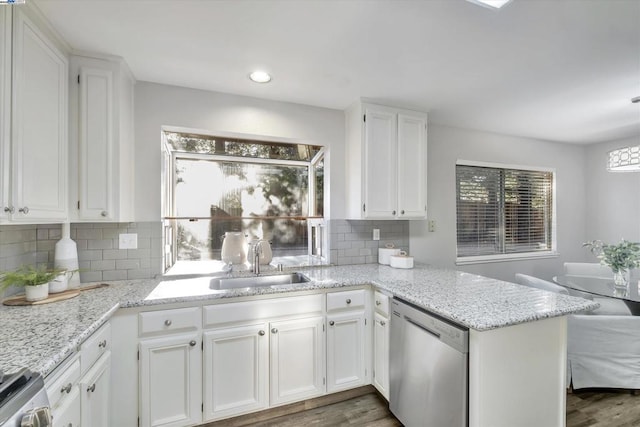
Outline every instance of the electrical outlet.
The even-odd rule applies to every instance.
[[[435,232],[436,225],[435,220],[429,220],[428,223],[428,231],[431,232]]]
[[[137,249],[137,233],[130,233],[128,234],[119,234],[119,249]]]
[[[380,229],[373,229],[373,240],[375,241],[379,241],[380,239]]]

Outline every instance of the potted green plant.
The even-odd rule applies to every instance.
[[[26,300],[31,302],[46,299],[48,296],[48,290],[49,282],[65,271],[60,269],[53,269],[39,268],[29,265],[21,267],[17,270],[0,274],[0,289],[3,290],[9,286],[24,287]]]
[[[591,252],[599,258],[601,263],[610,267],[614,275],[614,281],[617,286],[623,287],[628,287],[629,277],[629,271],[634,268],[640,266],[640,243],[626,241],[623,238],[619,244],[606,244],[599,240],[594,240],[584,243],[583,246],[589,248]]]

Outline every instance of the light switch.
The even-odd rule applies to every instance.
[[[380,229],[373,229],[373,240],[375,241],[379,241],[380,239]]]
[[[129,233],[127,234],[119,234],[119,249],[137,249],[137,233]]]

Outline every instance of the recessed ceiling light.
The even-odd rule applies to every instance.
[[[467,0],[467,1],[478,4],[482,6],[485,6],[496,9],[499,9],[504,6],[512,0]]]
[[[249,76],[249,78],[253,81],[257,83],[266,83],[270,81],[271,81],[271,76],[267,73],[263,71],[253,71]]]

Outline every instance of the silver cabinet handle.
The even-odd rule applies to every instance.
[[[258,335],[263,336],[265,335],[265,331],[264,330],[260,330],[258,333]]]
[[[346,304],[351,304],[351,299],[347,299],[346,302]]]
[[[73,386],[72,383],[68,383],[67,385],[62,387],[60,391],[61,393],[65,393],[65,391],[68,395],[71,391]]]
[[[89,387],[87,388],[87,392],[94,392],[96,387],[96,384],[95,383],[93,384]]]
[[[194,340],[191,340],[189,343],[192,347],[196,345],[198,343]]]
[[[375,301],[376,306],[382,305],[380,304],[382,303],[378,300]]]
[[[275,334],[278,332],[278,329],[276,328],[272,328],[271,331],[274,335]]]
[[[334,321],[330,321],[329,324],[331,326],[332,326],[336,323]]]
[[[405,211],[403,210],[401,210],[401,215],[404,215],[405,213]]]
[[[167,326],[171,326],[172,322],[170,319],[166,319],[168,320],[165,320],[164,324]]]
[[[396,215],[396,211],[394,211],[396,210],[392,211],[392,215],[396,216],[394,215]]]
[[[106,211],[102,211],[101,214],[102,217],[106,217],[108,216],[108,212]]]
[[[13,214],[15,212],[15,208],[12,206],[10,207],[6,207],[4,208],[4,212]]]
[[[107,342],[106,338],[105,340],[102,341],[98,344],[99,348],[106,348]]]
[[[386,322],[384,321],[380,321],[380,325],[383,326],[387,325],[386,324]]]
[[[26,215],[27,214],[29,213],[29,208],[25,206],[25,207],[19,209],[19,213],[20,212]]]

